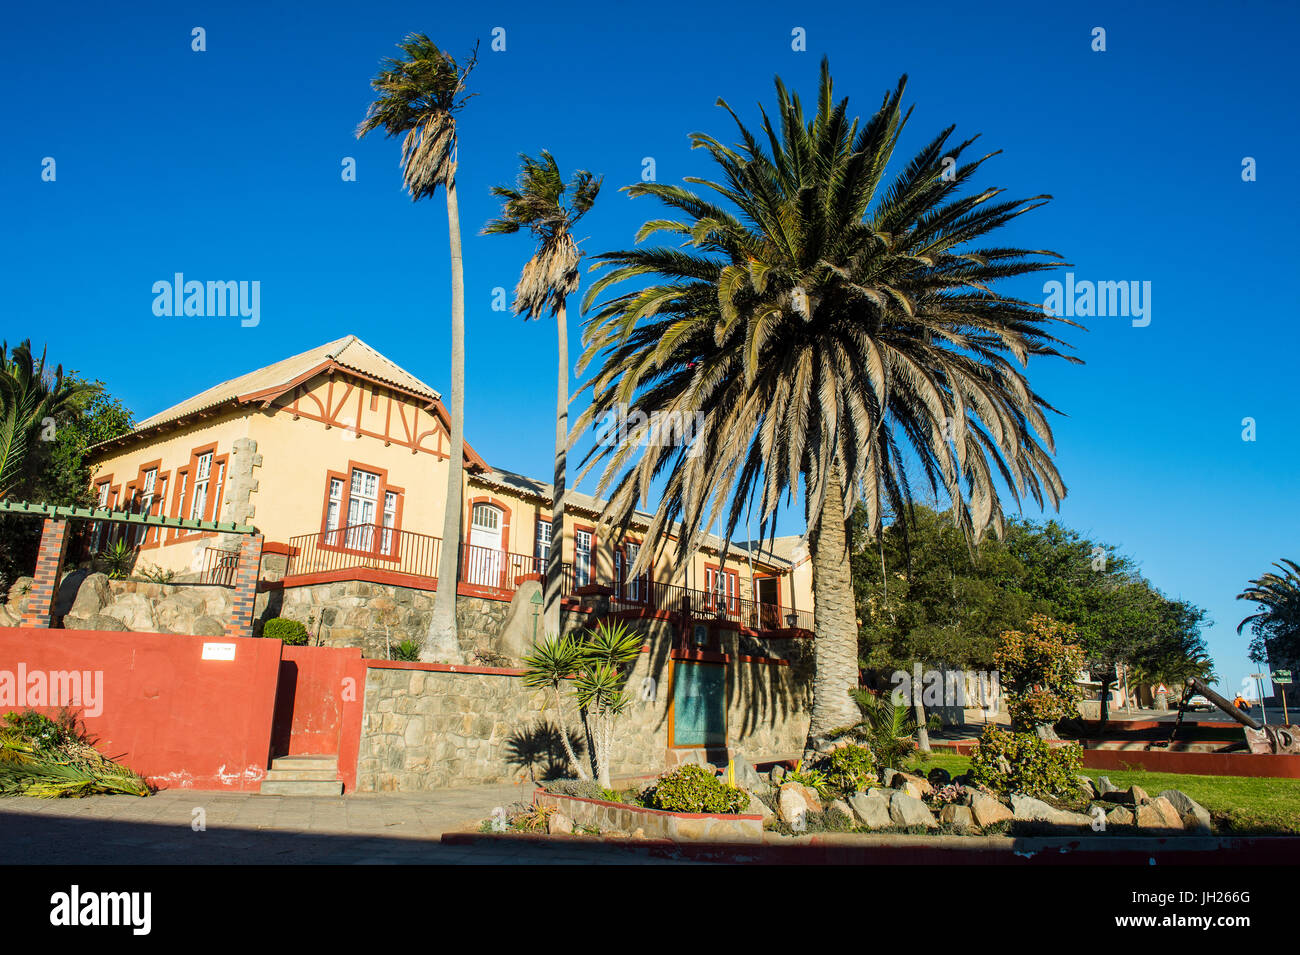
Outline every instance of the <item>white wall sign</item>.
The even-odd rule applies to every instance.
[[[236,644],[232,643],[214,643],[204,642],[202,652],[202,659],[207,660],[218,660],[233,661],[235,658]]]

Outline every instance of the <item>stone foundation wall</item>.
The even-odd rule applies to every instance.
[[[364,657],[381,660],[390,659],[389,650],[406,640],[422,642],[431,618],[435,592],[363,581],[340,581],[266,591],[259,594],[255,614],[258,627],[268,619],[279,616],[300,621],[325,646],[361,648]],[[458,640],[465,659],[474,662],[477,655],[491,654],[491,662],[515,662],[514,655],[501,653],[500,635],[512,603],[485,598],[457,595]]]
[[[558,731],[554,698],[548,691],[528,689],[517,672],[456,672],[417,665],[371,666],[367,674],[358,777],[358,788],[369,791],[410,791],[501,782],[569,775]],[[765,655],[789,659],[789,667],[734,660],[727,667],[727,746],[753,762],[797,756],[802,750],[809,722],[812,654],[807,640],[773,640]],[[650,647],[634,664],[627,685],[632,701],[615,723],[610,766],[613,777],[656,775],[693,752],[671,748],[669,716],[672,693],[672,625],[662,620],[629,620]],[[588,741],[570,691],[562,691],[562,714],[581,759],[588,751]],[[725,762],[728,748],[699,754]],[[737,647],[746,639],[733,633],[730,641]]]

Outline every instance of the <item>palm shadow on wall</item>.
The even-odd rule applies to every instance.
[[[506,759],[509,764],[526,768],[532,782],[566,778],[572,776],[559,727],[549,721],[540,721],[516,732],[506,740]],[[585,759],[586,742],[578,732],[570,730],[568,734],[570,744],[579,760]]]

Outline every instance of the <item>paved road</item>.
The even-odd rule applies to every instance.
[[[442,790],[428,793],[356,794],[345,797],[289,797],[170,789],[150,797],[98,796],[81,799],[46,799],[11,797],[0,800],[0,864],[200,864],[311,864],[429,863],[446,864],[556,863],[613,864],[666,861],[614,847],[559,845],[521,845],[504,847],[444,846],[438,841],[444,832],[472,830],[498,806],[531,802],[533,786],[504,785]]]

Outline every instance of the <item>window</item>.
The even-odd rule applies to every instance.
[[[379,474],[354,469],[351,481],[351,493],[348,506],[347,548],[357,550],[371,550],[374,542],[374,528],[378,498]]]
[[[145,472],[142,486],[138,514],[149,515],[152,510],[158,475],[157,468],[152,468]],[[135,546],[140,546],[150,532],[150,528],[142,526],[138,529],[135,539]]]
[[[549,557],[552,540],[552,522],[538,519],[536,523],[535,546],[536,572],[545,573],[545,567]]]
[[[722,571],[714,567],[707,567],[706,572],[706,589],[710,596],[709,606],[716,610],[723,610],[732,614],[739,613],[739,595],[738,572],[729,570]]]
[[[394,549],[393,529],[396,525],[397,494],[392,491],[386,491],[384,496],[382,553],[389,556],[393,555]]]
[[[92,553],[98,553],[102,541],[104,522],[97,521],[93,524],[91,547]],[[98,494],[97,507],[102,509],[108,507],[110,488],[110,482],[106,481],[98,485]]]
[[[628,573],[637,560],[641,544],[634,542],[628,542],[623,545],[622,549],[615,551],[615,569],[620,598],[632,602],[642,602],[648,598],[648,573],[643,573],[629,580]]]
[[[339,541],[338,531],[342,500],[343,484],[342,478],[331,478],[329,484],[329,496],[327,508],[325,543],[330,546],[339,546]]]
[[[205,511],[210,481],[211,468],[213,455],[210,451],[199,457],[196,465],[194,495],[190,509],[189,518],[193,520],[203,520],[206,515]]]
[[[574,535],[575,545],[574,578],[575,586],[588,586],[591,582],[592,533],[588,531],[580,530],[575,530]]]
[[[216,521],[220,519],[220,509],[222,501],[222,490],[226,463],[222,461],[217,463],[217,474],[212,492],[212,507],[211,520]]]

